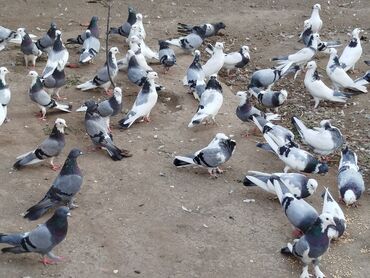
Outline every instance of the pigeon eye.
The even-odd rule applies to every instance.
[[[329,218],[326,218],[326,220],[329,220]]]

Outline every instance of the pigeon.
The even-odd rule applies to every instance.
[[[336,102],[345,103],[350,96],[350,95],[330,88],[322,81],[317,70],[317,66],[315,61],[311,61],[307,63],[306,69],[307,69],[305,76],[304,83],[306,88],[314,99],[315,103],[314,107],[315,109],[318,107],[320,100],[326,100]]]
[[[136,36],[132,36],[129,40],[129,44],[130,50],[134,52],[135,53],[135,57],[138,64],[141,67],[147,71],[153,71],[153,70],[148,64],[144,54],[143,55],[141,44],[141,40]],[[128,57],[129,57],[129,55],[125,55]]]
[[[358,85],[362,86],[366,86],[370,84],[370,71],[367,71],[364,76],[361,77],[355,80],[355,83]]]
[[[42,74],[43,78],[47,78],[48,76],[52,75],[55,69],[58,69],[59,71],[63,70],[68,61],[69,55],[68,51],[63,44],[61,38],[61,33],[58,29],[56,32],[56,39],[54,43],[53,47],[48,55],[48,58],[47,63],[44,69]]]
[[[43,52],[49,53],[53,46],[56,38],[56,34],[57,28],[56,24],[53,21],[50,26],[50,27],[45,35],[37,40],[36,43],[37,48]]]
[[[141,86],[145,83],[147,75],[147,71],[138,64],[135,53],[131,50],[129,50],[128,53],[128,57],[129,61],[127,73],[128,75],[128,79],[135,84],[139,86]]]
[[[240,102],[236,109],[236,114],[239,119],[244,122],[249,122],[253,120],[253,116],[258,116],[268,119],[266,120],[270,120],[279,119],[278,115],[269,113],[266,114],[261,111],[253,106],[249,99],[251,94],[245,91],[238,91],[235,95],[239,98]]]
[[[328,167],[327,163],[318,161],[313,155],[308,152],[301,149],[294,144],[289,143],[287,144],[280,138],[278,138],[271,133],[268,132],[264,134],[264,137],[274,152],[285,164],[284,172],[286,173],[290,168],[296,170],[308,173],[324,174],[328,172]]]
[[[287,99],[288,93],[287,91],[283,89],[279,91],[268,91],[270,90],[263,91],[262,89],[256,88],[251,88],[250,91],[253,96],[256,97],[260,104],[267,108],[274,108],[276,109],[284,103]]]
[[[300,34],[299,41],[303,42],[305,46],[309,46],[307,45],[310,43],[312,35],[314,34],[312,31],[312,27],[309,19],[304,21],[304,31]],[[331,47],[339,47],[342,45],[340,41],[339,40],[331,41],[322,41],[321,38],[318,42],[318,51],[326,52],[327,49]]]
[[[142,35],[142,39],[145,40],[146,36],[146,34],[143,23],[143,15],[141,13],[137,13],[136,16],[136,21],[132,26],[132,28],[135,28],[136,25],[140,31],[138,32]]]
[[[134,8],[130,7],[128,7],[128,18],[126,22],[125,22],[120,26],[116,28],[111,27],[110,30],[109,34],[118,34],[125,37],[128,37],[130,33],[131,28],[136,22],[136,12]]]
[[[350,69],[354,70],[355,65],[358,61],[360,58],[362,54],[362,50],[361,41],[359,35],[363,30],[359,28],[355,28],[352,32],[352,37],[350,42],[343,51],[342,54],[339,59],[339,62],[344,71],[348,71]]]
[[[200,79],[196,80],[195,88],[191,88],[193,95],[196,100],[200,101],[201,97],[204,92],[206,88],[206,84],[204,79]]]
[[[196,87],[197,81],[200,80],[204,81],[205,77],[204,73],[202,69],[202,65],[200,63],[200,59],[201,55],[199,50],[195,50],[194,53],[194,58],[191,64],[188,68],[186,72],[186,76],[184,78],[184,85],[188,85],[192,90]]]
[[[355,152],[351,150],[346,146],[341,153],[341,158],[340,163],[338,169],[338,174],[337,179],[339,191],[341,198],[347,206],[355,204],[364,192],[365,188],[364,180],[359,170],[357,163],[357,156]]]
[[[109,76],[110,76],[113,81],[115,77],[116,77],[118,72],[118,68],[116,58],[116,54],[120,52],[119,51],[117,47],[112,47],[109,51],[108,55],[108,59],[107,61],[102,68],[99,69],[93,79],[89,80],[84,83],[77,86],[76,87],[77,89],[81,89],[82,91],[94,89],[98,87],[99,87],[103,88],[105,92],[108,92],[109,86],[110,88],[111,82]],[[108,66],[109,68],[109,75],[108,73]]]
[[[79,149],[75,148],[70,151],[70,152],[59,174],[54,181],[52,185],[41,201],[27,210],[23,218],[33,221],[38,219],[44,215],[48,210],[62,206],[67,206],[71,209],[78,207],[73,201],[76,194],[80,191],[83,180],[83,176],[77,162],[78,157],[83,154]]]
[[[166,72],[167,71],[168,71],[170,67],[171,67],[176,64],[176,57],[174,51],[169,47],[169,43],[168,43],[164,41],[159,41],[159,56],[160,62],[164,67]]]
[[[319,216],[316,210],[308,203],[302,199],[297,199],[289,189],[289,188],[281,178],[277,176],[272,176],[267,182],[269,185],[274,187],[277,196],[283,209],[285,214],[290,222],[297,230],[301,232],[306,233],[310,228],[316,221]]]
[[[271,90],[271,88],[274,84],[276,82],[286,75],[292,72],[295,72],[300,68],[297,66],[292,68],[290,67],[284,67],[272,68],[262,69],[254,72],[252,75],[248,88],[257,88]]]
[[[21,46],[21,50],[24,55],[24,58],[26,67],[28,67],[28,63],[30,59],[31,60],[31,64],[34,68],[36,64],[36,59],[41,56],[42,52],[42,51],[38,49],[36,45],[32,40],[24,28],[20,28],[16,31],[21,35],[22,39]]]
[[[200,28],[204,28],[204,26],[206,30],[205,34],[205,38],[206,38],[217,35],[220,30],[226,28],[226,25],[222,22],[219,22],[215,23],[208,23],[196,26],[199,27]],[[178,23],[178,28],[177,26],[178,33],[184,34],[188,34],[192,32],[192,30],[195,26],[193,26],[189,24]]]
[[[302,121],[296,117],[292,117],[291,121],[294,126],[300,135],[302,139],[302,141],[312,148],[315,153],[322,155],[328,155],[334,152],[344,144],[344,139],[342,134],[340,130],[336,127],[332,126],[329,120],[322,120],[320,123],[320,127],[316,127],[312,129],[306,127]]]
[[[62,104],[57,102],[49,96],[47,92],[45,91],[41,80],[36,71],[30,71],[28,75],[32,78],[31,86],[29,92],[30,99],[37,104],[41,111],[41,118],[39,119],[45,120],[46,111],[49,109],[54,108],[66,112],[71,112],[71,110],[69,110],[73,107],[70,105]]]
[[[59,94],[60,90],[66,83],[66,78],[65,74],[64,69],[63,69],[59,71],[57,67],[52,74],[46,78],[42,79],[41,80],[44,87],[49,89],[53,89],[53,91],[52,95],[56,95],[58,100],[61,99],[62,99]]]
[[[150,47],[147,46],[143,39],[142,34],[139,33],[135,35],[138,39],[137,43],[138,43],[142,52],[142,53],[147,60],[148,61],[155,60],[159,61],[159,56],[158,52],[153,51]],[[130,44],[130,39],[135,36],[130,36],[127,40]],[[132,27],[135,28],[136,26]]]
[[[329,225],[328,233],[328,237],[331,239],[337,239],[342,236],[346,228],[346,220],[343,212],[339,205],[334,199],[327,188],[326,189],[323,195],[324,202],[323,206],[322,213],[327,213],[333,216],[334,221],[336,225],[330,226]]]
[[[310,276],[308,269],[308,264],[313,262],[315,273],[316,278],[324,278],[325,276],[321,271],[319,267],[320,260],[321,258],[329,248],[330,240],[328,236],[328,231],[330,226],[335,225],[333,217],[329,214],[324,213],[319,216],[309,230],[298,240],[295,240],[293,244],[289,243],[286,245],[288,246],[281,249],[281,253],[287,255],[293,255],[298,258],[302,261],[304,265],[300,277],[303,278],[309,278]]]
[[[131,27],[130,33],[127,39],[126,38],[126,42],[130,42],[128,41],[134,36],[142,38],[144,42],[143,28],[142,30],[139,25],[135,25]]]
[[[92,36],[99,39],[98,16],[93,16],[90,21],[89,25],[88,25],[87,29],[91,31]],[[83,45],[84,42],[86,38],[86,32],[84,32],[80,35],[79,35],[75,38],[70,38],[67,40],[67,44],[78,44]]]
[[[204,73],[207,78],[211,76],[211,75],[218,74],[219,70],[223,67],[225,58],[225,55],[223,51],[224,47],[223,43],[217,42],[216,42],[214,47],[213,48],[213,52],[211,57],[202,67]]]
[[[86,131],[90,137],[94,145],[99,148],[105,149],[113,161],[117,161],[121,160],[125,157],[129,157],[132,155],[126,150],[120,149],[116,146],[114,144],[112,139],[112,135],[108,128],[106,120],[100,115],[97,109],[99,105],[95,101],[91,100],[84,103],[87,108],[85,116],[85,125]]]
[[[222,86],[218,81],[216,76],[212,75],[208,82],[205,90],[201,96],[200,102],[196,114],[192,118],[188,126],[190,128],[200,124],[204,120],[210,118],[215,122],[215,117],[222,105],[223,101],[223,97]]]
[[[62,261],[64,257],[58,257],[52,253],[52,249],[60,243],[66,238],[68,227],[67,217],[70,216],[69,209],[66,207],[61,207],[56,210],[51,218],[45,224],[40,224],[33,230],[29,232],[10,234],[0,234],[0,243],[10,244],[13,247],[7,247],[0,250],[4,253],[12,253],[16,254],[33,252],[41,254],[43,258],[41,262],[45,265]]]
[[[267,133],[273,134],[276,137],[281,139],[284,144],[288,144],[298,147],[298,146],[294,141],[295,136],[294,135],[290,130],[284,127],[279,125],[275,125],[265,118],[261,116],[255,115],[252,116],[253,121],[258,129],[264,134]],[[269,151],[274,151],[269,147],[267,147]],[[263,148],[266,149],[263,147],[259,144],[258,146]]]
[[[146,78],[142,88],[138,94],[136,99],[131,109],[124,118],[119,121],[120,127],[126,129],[130,127],[135,121],[141,118],[145,121],[149,122],[150,120],[149,116],[151,111],[157,102],[158,96],[155,83],[155,79],[158,78],[158,74],[155,72],[149,72]]]
[[[2,114],[0,117],[0,127],[7,118],[7,107],[10,101],[11,97],[11,92],[6,82],[5,77],[9,72],[7,68],[5,67],[0,67],[0,103]]]
[[[330,54],[330,56],[326,69],[327,74],[333,83],[334,86],[337,90],[342,87],[343,88],[347,88],[349,89],[366,93],[367,91],[366,87],[355,83],[351,78],[340,65],[336,49],[332,48],[331,47],[328,51]]]
[[[9,29],[2,26],[0,26],[0,51],[3,50],[9,41],[16,38],[17,36],[17,32]]]
[[[58,117],[55,122],[54,126],[49,137],[44,140],[37,148],[32,151],[26,153],[16,158],[17,160],[13,166],[13,168],[19,170],[25,166],[35,164],[43,161],[50,158],[50,164],[53,170],[57,170],[61,166],[54,164],[54,158],[58,156],[64,148],[65,144],[65,136],[64,130],[67,126],[66,121]]]
[[[276,173],[270,174],[261,172],[253,171],[248,171],[248,173],[244,179],[243,184],[248,187],[249,186],[257,186],[264,190],[268,192],[276,195],[275,187],[273,186],[273,182],[271,179],[272,176],[278,176],[293,195],[296,199],[306,198],[312,195],[316,191],[318,184],[316,180],[307,178],[305,175],[297,173]]]
[[[320,17],[319,11],[321,10],[321,5],[319,4],[315,4],[314,6],[313,4],[311,16],[308,20],[308,22],[311,27],[312,32],[315,33],[320,33],[320,31],[322,27],[322,21]]]
[[[198,49],[202,44],[205,38],[206,27],[204,26],[202,27],[196,26],[192,28],[192,32],[191,33],[184,37],[180,37],[176,39],[171,39],[165,41],[169,43],[170,44],[176,46],[188,52]]]
[[[117,87],[115,87],[113,91],[113,93],[112,97],[99,103],[98,104],[97,110],[100,115],[101,116],[106,119],[107,125],[109,129],[110,126],[110,117],[113,116],[117,115],[122,109],[122,92],[121,88]],[[87,107],[84,105],[75,111],[79,112],[86,111]]]
[[[86,39],[84,40],[83,45],[81,52],[82,52],[79,59],[79,63],[84,64],[92,61],[99,52],[100,48],[100,40],[92,35],[90,30],[86,30],[85,35]]]
[[[312,36],[310,41],[306,47],[293,54],[288,55],[286,56],[282,56],[274,57],[273,56],[272,61],[277,61],[278,64],[286,66],[295,65],[299,66],[303,66],[304,65],[314,57],[317,51],[318,46],[318,42],[320,38],[319,34],[315,33]]]
[[[236,142],[228,137],[222,133],[217,133],[214,139],[210,142],[208,146],[198,151],[193,154],[185,156],[176,156],[173,163],[176,167],[195,166],[193,165],[200,166],[207,168],[210,175],[217,178],[217,173],[222,173],[223,171],[218,167],[228,161],[231,157],[235,149]]]
[[[231,69],[239,69],[243,68],[248,64],[250,60],[249,47],[247,46],[242,46],[238,52],[233,52],[225,54],[223,68],[227,69],[228,76],[229,74]]]

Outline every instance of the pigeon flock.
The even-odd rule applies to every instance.
[[[282,254],[294,256],[303,262],[302,278],[309,278],[308,266],[313,263],[315,276],[319,278],[325,277],[319,267],[321,258],[328,250],[331,241],[339,239],[345,231],[347,222],[339,203],[349,206],[355,206],[365,190],[365,184],[359,168],[356,153],[351,149],[341,131],[325,118],[314,127],[310,126],[297,116],[290,118],[296,133],[277,123],[284,115],[279,115],[279,107],[284,105],[289,97],[287,90],[272,90],[276,81],[294,74],[294,80],[301,71],[305,72],[304,85],[314,100],[314,110],[323,101],[343,104],[350,98],[367,91],[370,80],[370,72],[355,80],[349,75],[355,68],[362,55],[360,28],[355,28],[351,34],[351,39],[339,57],[337,49],[341,44],[337,41],[322,41],[319,34],[325,25],[320,17],[321,4],[314,4],[310,18],[304,21],[304,29],[299,36],[300,50],[296,52],[282,53],[270,59],[277,65],[255,71],[251,76],[246,91],[234,92],[240,103],[235,108],[235,118],[247,123],[261,133],[266,142],[259,142],[256,147],[273,154],[285,164],[283,171],[278,173],[266,173],[250,169],[242,182],[247,187],[256,186],[276,196],[288,220],[294,228],[293,235],[296,239],[281,249]],[[145,31],[143,22],[144,16],[129,6],[127,20],[120,26],[110,28],[109,36],[122,36],[128,52],[121,54],[117,45],[107,49],[106,61],[91,78],[76,86],[77,90],[102,90],[110,97],[100,102],[90,99],[80,99],[83,104],[76,112],[85,112],[84,125],[94,149],[104,149],[112,161],[118,161],[136,154],[117,146],[122,144],[113,138],[112,118],[120,114],[123,108],[125,95],[121,87],[113,87],[116,76],[125,74],[130,82],[138,87],[135,101],[124,117],[117,121],[113,125],[123,132],[139,121],[151,122],[150,115],[164,87],[159,83],[177,63],[176,55],[193,55],[193,60],[181,77],[177,77],[188,89],[189,95],[199,101],[196,111],[189,121],[188,128],[201,129],[217,124],[216,117],[224,101],[224,85],[220,82],[218,73],[224,68],[229,76],[232,71],[238,76],[240,69],[247,66],[251,58],[248,45],[244,45],[232,52],[224,53],[225,42],[206,44],[205,39],[219,34],[227,26],[222,22],[194,25],[178,23],[179,38],[161,38],[158,42],[158,49],[150,48],[144,41],[151,35]],[[65,130],[68,126],[64,119],[57,118],[50,135],[32,150],[15,158],[13,168],[20,171],[25,167],[48,160],[53,170],[61,170],[40,202],[25,210],[24,218],[34,221],[53,210],[51,218],[30,232],[7,234],[0,233],[0,243],[12,246],[3,248],[2,252],[18,253],[33,252],[43,255],[43,264],[58,263],[62,258],[53,254],[52,249],[66,238],[69,210],[78,207],[73,201],[83,184],[83,175],[78,165],[77,158],[84,153],[78,148],[71,149],[63,166],[56,165],[53,159],[62,153],[65,146]],[[65,67],[74,67],[78,70],[92,63],[97,55],[103,55],[99,27],[99,17],[93,16],[86,30],[76,37],[67,39],[65,45],[63,35],[56,22],[52,22],[45,35],[38,39],[24,28],[19,28],[15,31],[0,26],[0,51],[8,46],[9,42],[19,44],[24,58],[25,66],[29,69],[29,99],[38,106],[40,121],[45,120],[51,108],[60,113],[74,113],[71,105],[62,101],[60,92],[66,84]],[[237,142],[223,133],[217,133],[208,145],[191,154],[177,155],[172,162],[175,167],[198,166],[206,168],[213,179],[223,173],[221,166],[233,157]],[[327,160],[337,152],[341,153],[337,179],[340,198],[338,204],[327,188],[322,187],[323,208],[321,213],[304,200],[320,189],[318,182],[304,174],[327,174],[329,167]],[[8,122],[7,108],[11,98],[11,90],[5,76],[12,73],[5,67],[0,67],[0,126]],[[314,58],[320,51],[327,60],[326,74],[333,84],[324,84]],[[69,63],[70,45],[79,45],[78,66]],[[48,57],[43,72],[38,73],[34,67],[40,56]],[[152,63],[163,64],[163,75],[153,71]],[[204,64],[201,60],[201,50],[210,57]],[[297,133],[306,147],[301,146],[296,142]]]

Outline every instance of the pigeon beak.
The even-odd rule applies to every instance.
[[[80,108],[76,109],[76,112],[86,112],[87,110],[87,106],[86,105],[82,105]]]
[[[84,155],[85,154],[81,151],[80,150],[80,155]]]
[[[68,128],[68,125],[66,124],[64,124],[64,127]]]
[[[71,215],[70,211],[69,213],[68,211],[67,216],[70,217]]]

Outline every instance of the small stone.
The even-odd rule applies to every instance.
[[[112,271],[114,272],[112,273],[117,274],[118,272],[118,270],[116,269]]]

